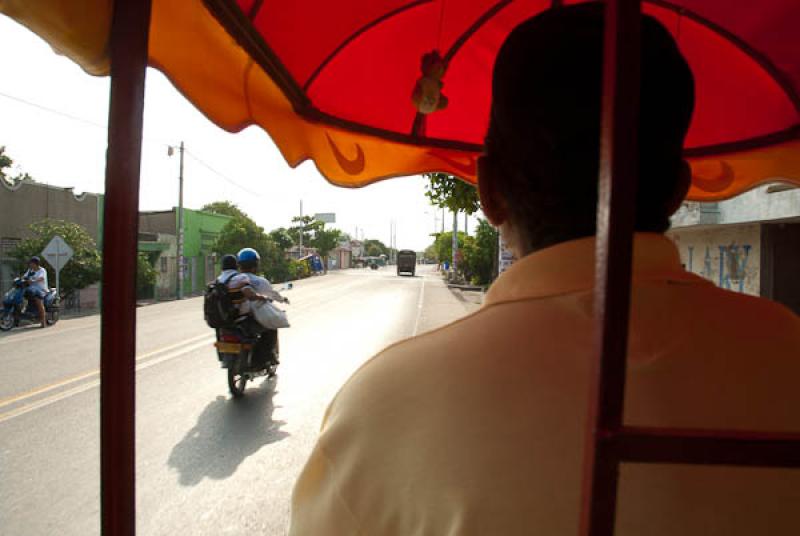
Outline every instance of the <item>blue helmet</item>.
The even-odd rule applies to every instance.
[[[252,262],[256,262],[260,261],[260,255],[255,249],[251,248],[243,248],[237,253],[237,258],[240,263],[244,262],[247,263]]]

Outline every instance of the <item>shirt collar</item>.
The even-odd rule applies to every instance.
[[[595,237],[591,237],[558,244],[533,253],[517,261],[493,283],[484,300],[487,305],[510,301],[544,297],[588,290],[594,287],[595,267]],[[662,234],[650,233],[635,233],[634,238],[633,265],[633,280],[667,280],[693,282],[705,282],[702,278],[685,271],[681,265],[679,253],[673,242]]]

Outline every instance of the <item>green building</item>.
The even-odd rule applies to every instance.
[[[212,248],[222,228],[232,217],[223,215],[184,208],[184,273],[183,292],[185,296],[200,294],[209,281],[213,280],[217,272],[217,260]],[[139,251],[147,253],[158,274],[153,296],[157,299],[175,298],[178,278],[177,253],[177,235],[178,219],[177,208],[166,211],[141,212],[139,222]]]

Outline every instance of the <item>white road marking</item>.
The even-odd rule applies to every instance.
[[[412,336],[416,336],[418,332],[421,316],[424,304],[425,280],[424,275],[422,278],[421,287],[418,300],[417,311]]]
[[[37,409],[48,406],[54,403],[92,389],[100,385],[100,379],[98,378],[93,380],[36,401],[5,413],[0,414],[0,423],[25,414]],[[135,367],[137,372],[168,360],[181,356],[208,345],[212,343],[214,339],[204,335],[206,339],[189,346],[185,346],[178,350],[140,364]],[[151,353],[136,360],[141,361],[144,357],[154,355]]]
[[[99,374],[99,369],[94,370],[83,373],[49,384],[9,397],[0,400],[0,409],[4,407],[26,399],[76,382]],[[204,334],[180,342],[169,345],[136,357],[137,362],[145,360],[151,357],[180,347],[181,346],[192,343],[201,339],[208,338],[208,334]]]

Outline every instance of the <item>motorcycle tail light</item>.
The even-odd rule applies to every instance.
[[[224,334],[220,336],[220,341],[225,342],[237,343],[240,342],[240,338],[236,335],[226,334]]]

